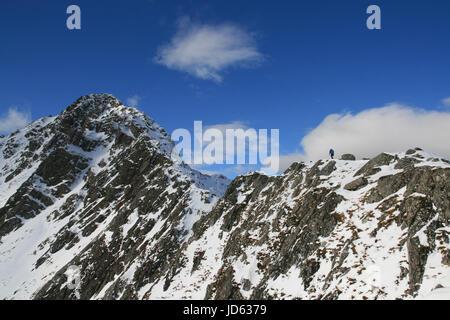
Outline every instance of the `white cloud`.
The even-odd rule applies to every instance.
[[[244,131],[248,129],[248,127],[244,122],[240,121],[234,121],[229,123],[217,124],[206,126],[202,129],[204,134],[207,130],[214,129],[218,130],[222,133],[222,137],[225,141],[226,137],[226,130],[229,129],[235,130],[236,129],[240,129],[244,130]],[[239,151],[237,147],[236,147],[232,150],[228,150],[225,145],[223,145],[224,151],[223,155],[224,159],[225,160],[227,156],[230,156],[234,158],[235,154],[237,156]],[[240,150],[242,155],[246,156],[245,155],[246,150]],[[208,158],[207,160],[204,156],[204,161],[212,162],[212,160]],[[202,144],[204,145],[204,147],[210,143],[206,142]]]
[[[228,168],[228,172],[232,172],[239,173],[253,171],[258,169],[271,174],[277,171],[278,165],[279,144],[278,133],[273,133],[272,130],[265,132],[270,135],[264,139],[264,134],[258,130],[253,128],[249,128],[245,122],[239,121],[234,121],[229,123],[211,125],[204,128],[205,132],[210,129],[214,129],[220,131],[224,140],[223,151],[224,159],[234,159],[238,164],[233,169]],[[231,141],[233,148],[228,147],[227,130],[233,130],[232,135],[239,134],[241,138],[246,137],[244,145],[238,144],[235,140]],[[212,158],[208,158],[208,163],[213,163]],[[242,129],[241,133],[237,133],[236,129]],[[208,145],[208,141],[204,145]],[[204,155],[203,160],[206,160]]]
[[[280,155],[279,158],[279,164],[280,172],[284,172],[292,163],[296,162],[307,161],[305,155],[299,152],[289,154],[285,155]]]
[[[141,97],[137,95],[134,95],[134,96],[127,98],[126,102],[129,107],[136,108],[138,106],[141,99]]]
[[[450,97],[444,99],[442,99],[442,104],[443,102],[444,106],[446,106],[450,107]]]
[[[248,129],[248,125],[241,121],[233,121],[233,122],[221,124],[217,124],[208,126],[205,127],[204,130],[211,129],[211,128],[220,130],[224,136],[225,134],[227,129],[241,129],[245,130]]]
[[[351,153],[360,158],[365,157],[372,157],[382,152],[400,152],[412,147],[420,147],[426,151],[432,152],[450,159],[450,112],[427,111],[397,104],[391,104],[381,108],[368,109],[356,114],[332,114],[328,116],[314,129],[300,141],[304,151],[280,157],[281,169],[286,169],[293,161],[317,160],[328,156],[328,149],[333,148],[338,156],[347,153]]]
[[[8,113],[0,118],[0,133],[10,133],[16,130],[24,127],[31,122],[31,114],[28,112],[23,112],[14,107],[8,109]]]
[[[179,25],[177,33],[171,40],[169,44],[159,47],[157,55],[153,60],[157,63],[163,65],[170,69],[181,71],[202,79],[212,80],[218,82],[222,82],[222,77],[221,73],[228,68],[236,66],[246,66],[259,62],[264,58],[257,48],[253,36],[238,26],[230,24],[212,25],[207,25],[193,24],[188,20],[183,20]]]

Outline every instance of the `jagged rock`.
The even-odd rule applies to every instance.
[[[242,289],[245,291],[250,291],[251,289],[251,285],[252,285],[249,279],[244,279],[242,285]]]
[[[196,252],[196,253],[193,260],[193,264],[191,272],[192,273],[196,271],[200,265],[202,260],[205,253],[205,251],[198,251],[200,252]]]
[[[404,169],[409,167],[413,167],[415,163],[416,164],[420,162],[420,161],[414,158],[406,157],[407,158],[402,158],[398,160],[396,165],[393,167],[396,169]]]
[[[399,190],[406,185],[406,180],[405,182],[404,176],[398,175],[389,175],[381,177],[378,181],[377,186],[371,190],[366,200],[368,203],[372,203],[380,201],[385,198],[393,194]]]
[[[355,191],[360,189],[364,187],[368,184],[368,180],[364,177],[360,177],[345,185],[344,188],[345,189],[351,191]]]
[[[447,254],[443,256],[442,260],[442,264],[446,265],[450,267],[450,251],[447,251]]]
[[[356,157],[352,154],[344,154],[341,156],[341,160],[346,160],[351,161],[356,160]]]
[[[372,175],[373,171],[371,170],[377,169],[381,166],[388,165],[394,158],[394,156],[384,153],[382,153],[370,160],[359,170],[354,174],[355,177],[359,175]]]
[[[234,270],[231,266],[224,270],[219,272],[218,280],[208,286],[205,297],[205,299],[211,299],[214,297],[215,300],[239,300],[243,298],[240,292],[239,288],[233,280]]]
[[[286,168],[285,174],[287,174],[293,172],[301,172],[302,169],[306,167],[305,163],[301,162],[294,162],[287,170]]]
[[[329,161],[322,169],[320,172],[320,176],[321,175],[329,176],[336,168],[336,162],[334,161]]]

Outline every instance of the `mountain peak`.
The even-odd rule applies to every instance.
[[[71,105],[66,110],[72,110],[76,108],[86,108],[99,107],[101,106],[107,108],[116,107],[124,104],[120,100],[113,95],[108,93],[103,93],[99,94],[90,94],[84,95],[79,98]]]
[[[139,258],[140,253],[156,254],[159,248],[164,248],[168,266],[176,248],[181,247],[191,233],[193,226],[200,217],[209,212],[225,191],[229,179],[222,177],[209,177],[171,158],[172,141],[167,133],[149,117],[135,109],[124,106],[121,101],[108,93],[82,96],[56,117],[41,119],[0,141],[0,254],[0,298],[10,298],[29,297],[48,281],[45,276],[54,275],[82,251],[101,248],[96,241],[105,241],[115,247],[109,252],[126,250],[131,253],[130,260],[121,260],[124,266]],[[20,267],[14,262],[22,250],[27,251]],[[112,263],[103,259],[104,268]]]
[[[95,146],[102,144],[108,143],[113,139],[119,139],[120,141],[129,143],[143,137],[148,137],[160,146],[161,151],[169,155],[173,147],[173,144],[168,133],[153,120],[144,113],[134,108],[127,107],[118,99],[112,94],[105,93],[103,94],[91,94],[82,96],[63,111],[56,119],[53,125],[56,133],[64,135],[62,139],[64,143],[71,143],[82,148],[84,151],[90,151],[80,145],[80,141],[83,145]]]
[[[103,114],[111,112],[115,110],[125,110],[126,108],[121,101],[111,94],[105,94],[90,94],[82,96],[69,106],[61,113],[60,117],[66,118],[70,118],[80,120],[83,118],[93,118],[93,119],[101,117]],[[136,111],[136,109],[132,109]]]

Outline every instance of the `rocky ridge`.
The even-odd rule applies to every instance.
[[[144,114],[125,106],[111,95],[89,95],[81,98],[56,117],[42,119],[7,137],[0,138],[0,298],[70,299],[408,299],[448,293],[450,286],[450,162],[418,148],[395,154],[383,153],[370,160],[356,160],[348,154],[341,160],[321,160],[315,163],[295,163],[283,174],[276,176],[253,173],[237,177],[231,183],[223,177],[203,175],[170,156],[173,145],[165,131]],[[80,282],[71,289],[67,281],[73,265],[80,271]]]

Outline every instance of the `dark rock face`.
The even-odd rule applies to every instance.
[[[321,175],[329,176],[335,169],[336,171],[336,162],[334,161],[329,161],[323,168],[320,172]]]
[[[354,176],[364,175],[368,176],[377,173],[373,170],[375,169],[379,169],[379,167],[387,165],[394,159],[394,158],[395,157],[385,153],[381,153],[381,154],[370,160],[359,170],[356,172]]]
[[[368,180],[364,177],[360,177],[345,185],[344,188],[345,189],[351,191],[355,191],[360,189],[364,187],[368,184]]]
[[[234,269],[230,266],[224,270],[219,272],[218,276],[216,281],[208,286],[206,293],[205,299],[209,300],[213,298],[216,300],[239,300],[243,299],[242,295],[240,294],[239,285],[233,281]]]
[[[420,162],[419,160],[412,158],[402,158],[398,160],[394,168],[397,169],[405,169],[409,167],[413,167],[415,163],[416,164]]]
[[[77,176],[87,168],[87,160],[80,156],[70,154],[62,149],[56,149],[41,161],[41,163],[33,175],[19,187],[15,195],[8,200],[4,207],[0,208],[0,238],[6,234],[22,225],[22,221],[20,218],[28,219],[33,217],[41,211],[54,203],[55,199],[59,198],[68,193]],[[7,221],[6,224],[1,224],[2,220]]]
[[[345,160],[352,161],[356,160],[356,157],[352,154],[344,154],[341,156],[341,160]]]

